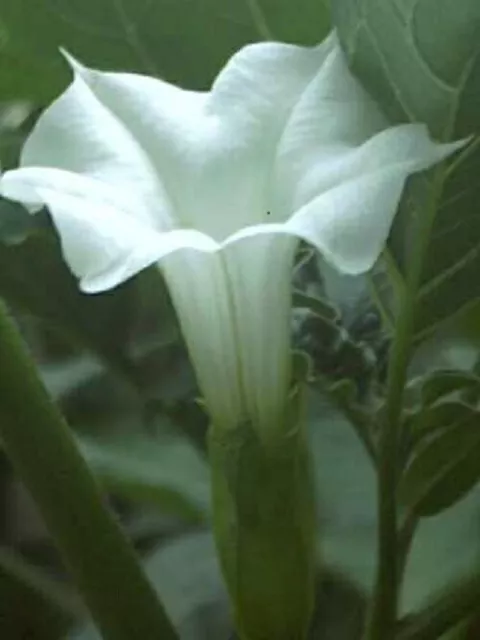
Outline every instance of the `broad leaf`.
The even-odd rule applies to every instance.
[[[423,404],[428,405],[432,404],[441,399],[454,394],[477,391],[477,394],[480,389],[480,378],[476,375],[467,371],[451,370],[438,370],[426,378],[423,383],[421,390],[421,395]]]
[[[0,243],[10,245],[18,243],[25,239],[31,231],[33,226],[32,221],[32,217],[24,207],[18,203],[15,203],[0,197]]]
[[[162,600],[167,612],[182,640],[225,639],[231,637],[232,623],[225,588],[223,584],[212,537],[208,532],[196,532],[182,536],[156,548],[145,560],[144,566],[149,579]],[[100,640],[101,636],[91,622],[68,636],[70,640]]]
[[[467,417],[458,416],[458,421],[436,435],[419,450],[407,469],[401,481],[399,492],[400,499],[404,506],[421,516],[432,516],[449,507],[465,495],[480,480],[480,414],[472,410]]]
[[[80,292],[75,278],[64,263],[58,241],[47,222],[41,214],[24,218],[25,214],[18,205],[4,204],[12,210],[1,210],[4,202],[0,201],[0,294],[14,309],[44,321],[48,326],[82,348],[90,350],[112,369],[129,381],[144,396],[150,396],[151,378],[155,375],[156,397],[169,395],[167,374],[164,370],[168,364],[168,379],[175,365],[170,359],[164,362],[167,347],[179,338],[174,314],[161,274],[155,269],[148,270],[113,291],[97,295],[91,295]],[[154,358],[158,361],[154,372],[149,361]]]
[[[203,520],[207,516],[209,508],[209,478],[206,464],[191,444],[185,438],[173,433],[149,437],[145,435],[104,437],[80,437],[78,442],[82,452],[104,488],[118,495],[140,502],[154,504],[162,511],[195,521]]]
[[[404,404],[412,412],[436,406],[440,403],[447,401],[465,401],[473,405],[480,392],[480,377],[474,373],[466,370],[454,369],[438,369],[423,375],[412,378],[406,387]]]
[[[44,571],[27,563],[20,555],[9,549],[0,547],[0,637],[5,638],[28,638],[32,640],[49,640],[62,637],[74,620],[82,612],[80,604],[72,595],[69,589],[54,580]]]
[[[474,408],[467,404],[456,400],[447,400],[428,407],[424,407],[414,412],[407,414],[404,419],[404,425],[406,433],[414,445],[420,441],[448,428],[457,423],[471,420],[474,416],[478,417],[478,413]]]
[[[58,244],[53,235],[37,228],[36,233],[30,230],[30,236],[20,244],[0,244],[0,294],[14,307],[43,320],[65,332],[82,345],[92,349],[115,369],[131,379],[133,375],[132,366],[124,349],[131,328],[132,299],[137,295],[134,285],[129,283],[113,292],[96,296],[90,296],[80,293],[76,281],[63,262]]]
[[[298,0],[294,4],[287,0],[205,0],[198,2],[186,0],[23,0],[3,0],[0,11],[0,92],[5,96],[30,95],[41,100],[58,92],[68,79],[66,67],[58,52],[58,47],[63,46],[85,63],[96,67],[136,71],[158,76],[194,88],[203,88],[209,83],[232,53],[244,44],[270,36],[282,40],[311,44],[320,41],[329,29],[328,4],[321,0]],[[14,76],[7,71],[14,64]]]
[[[480,111],[478,100],[480,89],[480,3],[476,0],[390,0],[336,0],[332,3],[334,20],[353,70],[379,102],[393,122],[420,121],[428,124],[434,136],[442,141],[478,135],[480,131]],[[417,340],[421,339],[439,323],[457,313],[480,295],[480,214],[478,210],[480,162],[480,151],[477,147],[444,184],[443,197],[428,238],[428,250],[424,262],[417,318]],[[419,221],[428,214],[430,191],[429,179],[421,177],[412,182],[391,235],[389,248],[399,273],[404,275],[412,261],[412,254],[417,250]]]

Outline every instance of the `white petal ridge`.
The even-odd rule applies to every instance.
[[[207,253],[191,250],[164,257],[160,266],[166,278],[199,382],[213,421],[216,426],[233,428],[248,419],[265,438],[283,427],[286,400],[290,384],[290,309],[291,299],[290,282],[292,263],[297,240],[289,234],[260,233],[247,235],[227,244],[221,251]]]

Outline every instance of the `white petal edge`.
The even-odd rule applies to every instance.
[[[160,230],[170,229],[173,225],[172,220],[173,212],[171,203],[151,159],[123,122],[117,118],[116,114],[100,101],[79,71],[79,66],[74,66],[74,79],[64,92],[41,114],[22,148],[20,163],[22,167],[40,166],[67,171],[95,179],[113,187],[117,186],[135,195],[137,205],[135,215]]]
[[[183,227],[193,227],[221,241],[240,228],[261,222],[269,209],[265,194],[276,141],[294,104],[321,66],[337,40],[333,34],[317,47],[302,47],[280,43],[258,43],[244,47],[232,57],[218,75],[210,92],[187,91],[157,79],[130,73],[103,72],[87,68],[67,56],[74,70],[78,96],[93,113],[106,113],[131,136],[155,167],[158,178],[163,184],[171,206],[171,219]],[[86,122],[94,121],[90,116]]]
[[[63,255],[72,272],[79,278],[82,290],[92,293],[111,289],[167,255],[180,249],[193,247],[200,251],[213,252],[219,248],[218,244],[207,236],[194,230],[180,229],[161,233],[141,221],[124,208],[126,203],[133,205],[121,190],[113,190],[103,183],[64,171],[39,168],[26,168],[6,172],[0,180],[0,194],[32,206],[47,205],[60,237]]]
[[[441,145],[426,140],[423,152],[412,153],[410,158],[399,155],[399,162],[395,164],[395,153],[392,153],[392,162],[385,161],[385,166],[341,183],[315,197],[296,212],[285,225],[289,230],[313,245],[319,250],[325,259],[342,273],[356,275],[366,272],[372,268],[384,247],[399,204],[406,180],[411,174],[426,169],[462,147],[466,141],[462,141]],[[417,125],[404,125],[412,127]]]

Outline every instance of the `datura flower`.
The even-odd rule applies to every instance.
[[[289,344],[290,279],[295,250],[300,238],[308,242],[342,273],[355,274],[367,271],[379,256],[386,239],[407,177],[436,163],[458,147],[454,144],[436,144],[422,124],[391,126],[348,69],[334,33],[324,43],[311,48],[275,43],[260,43],[244,47],[230,59],[207,92],[188,91],[158,79],[134,74],[95,71],[69,58],[75,78],[69,87],[41,116],[24,146],[19,168],[5,173],[0,183],[0,193],[35,210],[46,204],[59,234],[64,257],[86,293],[112,289],[151,264],[157,264],[165,276],[212,423],[227,429],[247,420],[266,436],[282,424],[291,378]]]

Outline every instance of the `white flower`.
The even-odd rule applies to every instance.
[[[159,264],[167,280],[200,386],[214,424],[229,428],[248,418],[266,436],[281,425],[290,381],[289,333],[290,281],[293,256],[299,237],[316,246],[327,260],[346,274],[365,272],[374,264],[385,242],[408,174],[430,167],[458,147],[431,142],[425,126],[417,124],[389,127],[380,111],[349,72],[334,34],[324,42],[313,49],[269,42],[247,46],[233,56],[207,92],[186,91],[154,78],[122,73],[108,73],[87,69],[73,60],[74,82],[40,117],[23,150],[20,168],[6,173],[0,181],[1,194],[35,208],[47,204],[60,236],[64,257],[86,292],[109,290],[155,262]]]

